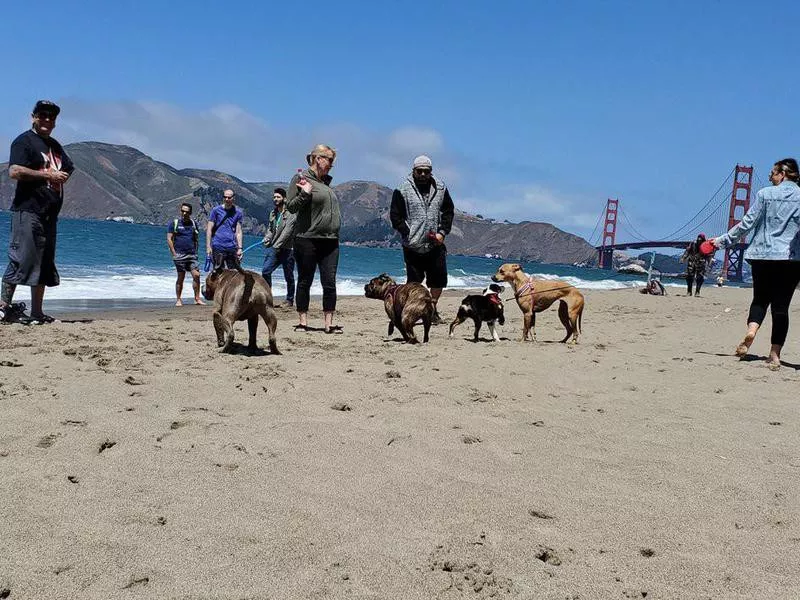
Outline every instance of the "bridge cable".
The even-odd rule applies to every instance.
[[[647,241],[646,237],[640,233],[638,231],[633,225],[632,221],[624,211],[620,208],[619,210],[627,223],[628,227],[633,231],[636,237],[640,238],[640,241]]]
[[[734,173],[735,169],[732,169],[726,178],[704,206],[681,227],[668,235],[667,235],[656,241],[670,241],[689,227],[693,222],[697,218],[703,213],[708,206],[712,203],[719,193],[732,177]]]

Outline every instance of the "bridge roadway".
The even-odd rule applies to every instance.
[[[665,247],[685,249],[693,240],[689,241],[654,241],[636,242],[620,243],[609,246],[600,246],[596,247],[597,251],[606,250],[619,250],[632,249],[655,248]]]

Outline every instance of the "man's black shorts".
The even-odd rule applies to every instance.
[[[426,285],[430,288],[446,288],[448,281],[448,277],[446,261],[447,252],[444,244],[433,247],[430,251],[423,253],[419,253],[407,248],[403,248],[404,256],[407,272],[407,283],[416,282],[421,283],[426,279]]]
[[[57,228],[57,219],[44,217],[32,212],[22,211],[11,211],[11,234],[8,253],[9,263],[2,280],[11,284],[29,286],[59,286],[60,279],[55,263]]]

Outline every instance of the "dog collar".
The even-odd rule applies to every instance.
[[[486,295],[490,302],[494,303],[494,304],[502,306],[502,301],[497,293],[492,293]]]

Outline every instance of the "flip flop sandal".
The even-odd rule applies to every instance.
[[[324,329],[324,333],[327,334],[342,334],[343,332],[342,327],[340,326],[332,326],[332,327]]]
[[[294,326],[293,330],[296,331],[309,331],[309,327],[306,325],[298,324]]]
[[[38,316],[31,315],[31,320],[43,324],[48,324],[53,323],[58,320],[53,317],[47,314],[37,315]]]

